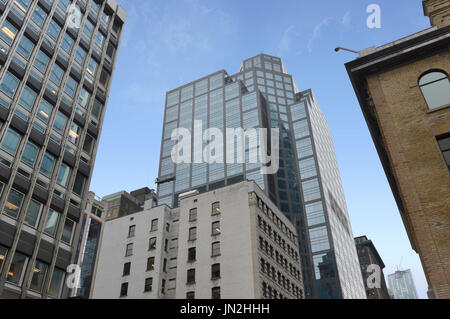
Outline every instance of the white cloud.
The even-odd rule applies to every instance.
[[[291,48],[292,43],[294,39],[295,38],[299,36],[299,33],[295,31],[295,26],[292,25],[285,29],[282,36],[278,46],[278,51],[277,56],[281,56],[285,53],[289,51]]]
[[[330,18],[325,18],[327,19],[324,19],[318,24],[314,27],[313,33],[311,37],[308,42],[307,47],[309,52],[311,53],[313,50],[313,44],[316,39],[320,36],[321,30],[324,26],[328,26],[330,24],[331,20]]]
[[[341,21],[341,24],[344,25],[350,25],[351,21],[351,11],[347,11],[343,17]]]

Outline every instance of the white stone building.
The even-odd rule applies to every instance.
[[[194,299],[253,299],[304,298],[300,265],[297,234],[294,226],[254,182],[243,182],[202,194],[192,192],[180,195],[179,208],[173,209],[163,206],[152,208],[148,207],[142,212],[110,221],[105,224],[93,298],[145,298],[152,299],[161,298]],[[154,258],[154,267],[147,267],[150,258]],[[155,240],[157,248],[152,248]],[[146,291],[151,283],[151,291]]]

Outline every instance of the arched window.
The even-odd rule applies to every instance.
[[[449,78],[447,74],[441,71],[433,71],[425,74],[419,79],[419,85],[429,108],[430,109],[435,109],[440,107],[446,105],[450,104],[450,82]]]

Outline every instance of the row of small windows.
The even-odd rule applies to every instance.
[[[47,292],[50,297],[59,298],[63,287],[65,275],[65,271],[61,269],[55,268],[52,274],[50,272],[50,265],[42,261],[36,260],[34,266],[30,269],[33,269],[32,275],[29,282],[25,286],[38,293],[42,293],[44,289],[44,282],[48,279],[50,282],[50,286]],[[30,258],[16,250],[13,257],[11,264],[7,273],[6,281],[11,284],[19,286],[22,286],[27,267],[30,266]],[[0,272],[1,272],[8,255],[8,248],[0,245]]]
[[[259,246],[260,250],[264,251],[266,255],[270,257],[275,261],[289,273],[294,277],[300,280],[301,279],[300,272],[295,266],[288,262],[288,260],[271,245],[265,240],[261,237],[259,237]]]
[[[274,239],[274,242],[278,244],[280,248],[284,250],[286,252],[293,258],[297,261],[298,261],[298,253],[283,239],[281,237],[262,217],[258,215],[258,227],[262,230],[272,239]]]
[[[221,288],[219,287],[213,287],[211,290],[211,299],[221,299]],[[186,298],[187,300],[191,300],[195,299],[195,292],[193,291],[191,291],[186,293]]]
[[[289,229],[281,220],[268,206],[262,199],[257,196],[256,195],[258,206],[265,215],[280,229],[282,233],[283,233],[297,246],[298,244],[296,235],[291,231]]]
[[[153,288],[153,278],[151,277],[147,278],[146,277],[144,284],[144,291],[145,293],[152,292]],[[126,297],[128,294],[129,283],[127,282],[121,284],[120,295],[121,299],[123,297]],[[164,279],[162,279],[161,284],[161,294],[165,294],[166,286],[166,280]]]
[[[275,282],[281,287],[282,287],[293,294],[295,298],[302,298],[302,291],[296,284],[292,282],[281,273],[280,272],[276,272],[275,268],[272,266],[262,258],[261,257],[260,263],[261,271],[265,274]]]
[[[270,285],[263,281],[262,286],[262,294],[265,299],[287,299],[283,294],[279,292],[274,288]],[[303,291],[300,289],[298,289],[298,293],[296,289],[296,298],[299,299],[303,299]]]

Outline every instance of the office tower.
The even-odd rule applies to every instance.
[[[429,298],[450,299],[450,221],[449,217],[450,191],[450,84],[448,75],[450,71],[449,46],[450,30],[449,1],[428,0],[423,2],[425,14],[429,16],[433,26],[427,29],[379,47],[361,51],[359,58],[346,64],[347,70],[357,96],[396,201],[412,247],[420,256],[429,287],[428,294]]]
[[[400,271],[400,270],[388,276],[389,287],[392,291],[394,295],[395,299],[418,299],[417,291],[414,282],[412,275],[410,270]]]
[[[223,70],[167,92],[158,183],[158,203],[178,207],[178,194],[197,189],[201,193],[213,190],[245,180],[253,180],[293,223],[297,227],[305,289],[307,298],[366,298],[365,293],[333,146],[328,125],[310,89],[300,92],[295,82],[284,66],[280,58],[262,54],[243,61],[238,74],[229,75]],[[223,128],[278,128],[280,133],[279,169],[276,174],[261,175],[261,159],[255,163],[251,156],[253,150],[265,148],[276,153],[276,144],[260,142],[255,134],[245,140],[245,164],[238,161],[238,143],[234,143],[234,161],[208,163],[197,160],[207,148],[207,141],[203,141],[203,150],[201,146],[202,129],[219,128],[223,133],[223,153],[232,148],[232,139],[228,142]],[[186,128],[192,133],[191,163],[175,163],[171,156],[177,142],[170,139],[175,128]],[[177,161],[187,150],[175,148],[174,156]],[[319,264],[327,267],[327,271],[319,271]]]
[[[365,236],[361,236],[356,238],[355,237],[355,242],[364,282],[367,296],[368,299],[390,299],[388,290],[383,272],[385,265],[379,254],[372,241]],[[369,287],[369,282],[374,285],[375,281],[374,276],[378,276],[376,275],[379,274],[379,287],[373,286]],[[378,270],[375,269],[374,266],[379,266]]]
[[[295,227],[254,182],[242,182],[200,194],[196,190],[179,195],[179,206],[172,209],[165,205],[153,207],[151,199],[146,202],[144,211],[125,216],[106,222],[94,288],[93,298],[186,299],[300,299],[304,297],[299,261],[298,241]]]
[[[67,266],[72,263],[81,228],[80,219],[86,200],[101,131],[125,13],[114,1],[78,1],[80,24],[68,23],[66,19],[68,9],[72,7],[70,0],[44,1],[40,0],[6,1],[0,2],[0,133],[0,251],[2,256],[0,266],[0,298],[66,298],[68,286],[64,285]]]
[[[93,192],[89,192],[85,210],[82,216],[81,229],[76,252],[74,263],[80,267],[80,277],[76,287],[69,290],[69,297],[74,297],[86,299],[89,299],[92,293],[93,283],[95,280],[95,276],[101,240],[102,229],[104,221],[104,215],[105,209],[100,199]]]

